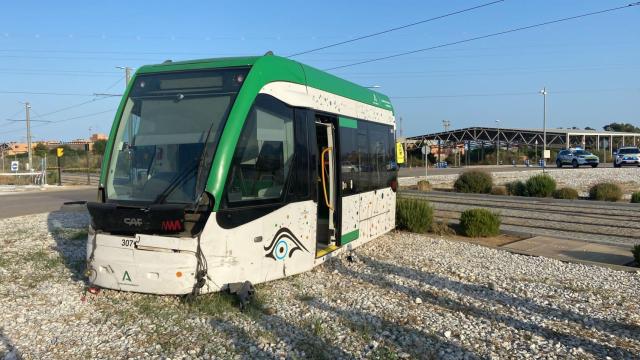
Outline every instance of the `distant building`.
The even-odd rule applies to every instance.
[[[91,135],[90,140],[91,142],[95,142],[99,140],[108,140],[108,136],[106,134],[96,133]]]
[[[96,141],[103,140],[107,141],[108,137],[106,134],[95,133],[88,139],[77,139],[65,142],[58,140],[36,140],[32,141],[32,150],[39,144],[43,144],[49,150],[65,145],[74,150],[84,151],[87,145],[89,146],[89,150],[93,151],[93,145]],[[28,152],[26,143],[11,142],[0,144],[0,148],[5,156],[11,156],[20,154],[24,154]]]
[[[6,145],[4,153],[5,155],[10,156],[26,153],[28,152],[28,147],[26,143],[23,143],[11,142],[7,144]]]

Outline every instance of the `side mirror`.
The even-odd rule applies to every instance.
[[[613,154],[615,157],[617,154],[617,152],[614,151]]]

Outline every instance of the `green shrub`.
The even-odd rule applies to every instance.
[[[430,229],[433,222],[433,209],[427,201],[403,198],[398,198],[396,202],[396,224],[399,229],[405,229],[412,232],[420,233],[424,233]]]
[[[636,265],[640,266],[640,244],[635,244],[632,250],[632,251],[636,264]]]
[[[556,182],[553,178],[546,174],[540,174],[530,177],[525,183],[527,195],[533,197],[548,197],[552,195],[556,188]]]
[[[500,231],[499,229],[501,221],[500,216],[485,209],[469,209],[462,212],[460,219],[460,224],[463,234],[470,237],[483,237],[499,235]]]
[[[494,186],[493,188],[492,186],[491,193],[493,195],[508,195],[507,188],[504,186]]]
[[[454,188],[457,192],[468,193],[483,193],[487,194],[491,192],[491,190],[493,183],[492,177],[489,173],[481,171],[475,170],[470,170],[472,171],[467,171],[459,175],[458,179],[454,182]]]
[[[417,187],[419,191],[431,191],[432,187],[429,181],[425,180],[421,180],[417,182]]]
[[[528,194],[526,186],[524,182],[522,181],[518,180],[505,184],[505,185],[507,192],[509,195],[518,196],[528,196]]]
[[[631,203],[640,203],[640,191],[632,193],[631,198]]]
[[[578,199],[579,195],[576,189],[564,187],[553,192],[553,197],[557,199],[568,199],[573,200]]]
[[[594,200],[605,201],[612,201],[614,202],[620,200],[622,197],[622,190],[617,184],[611,183],[600,183],[591,187],[589,191],[589,195],[590,199]]]

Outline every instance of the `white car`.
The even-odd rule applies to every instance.
[[[559,152],[557,156],[556,163],[557,167],[560,168],[564,165],[570,165],[576,168],[582,165],[588,165],[595,168],[599,165],[599,157],[587,151],[580,148],[575,148],[564,150]]]
[[[625,147],[620,149],[616,152],[614,152],[614,167],[621,167],[627,165],[640,166],[640,149],[637,147]]]

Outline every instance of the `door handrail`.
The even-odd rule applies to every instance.
[[[321,163],[322,181],[324,197],[325,203],[330,210],[334,210],[334,209],[332,205],[329,201],[326,187],[325,166],[325,154],[330,151],[334,151],[332,147],[327,147],[322,151],[321,156]]]

